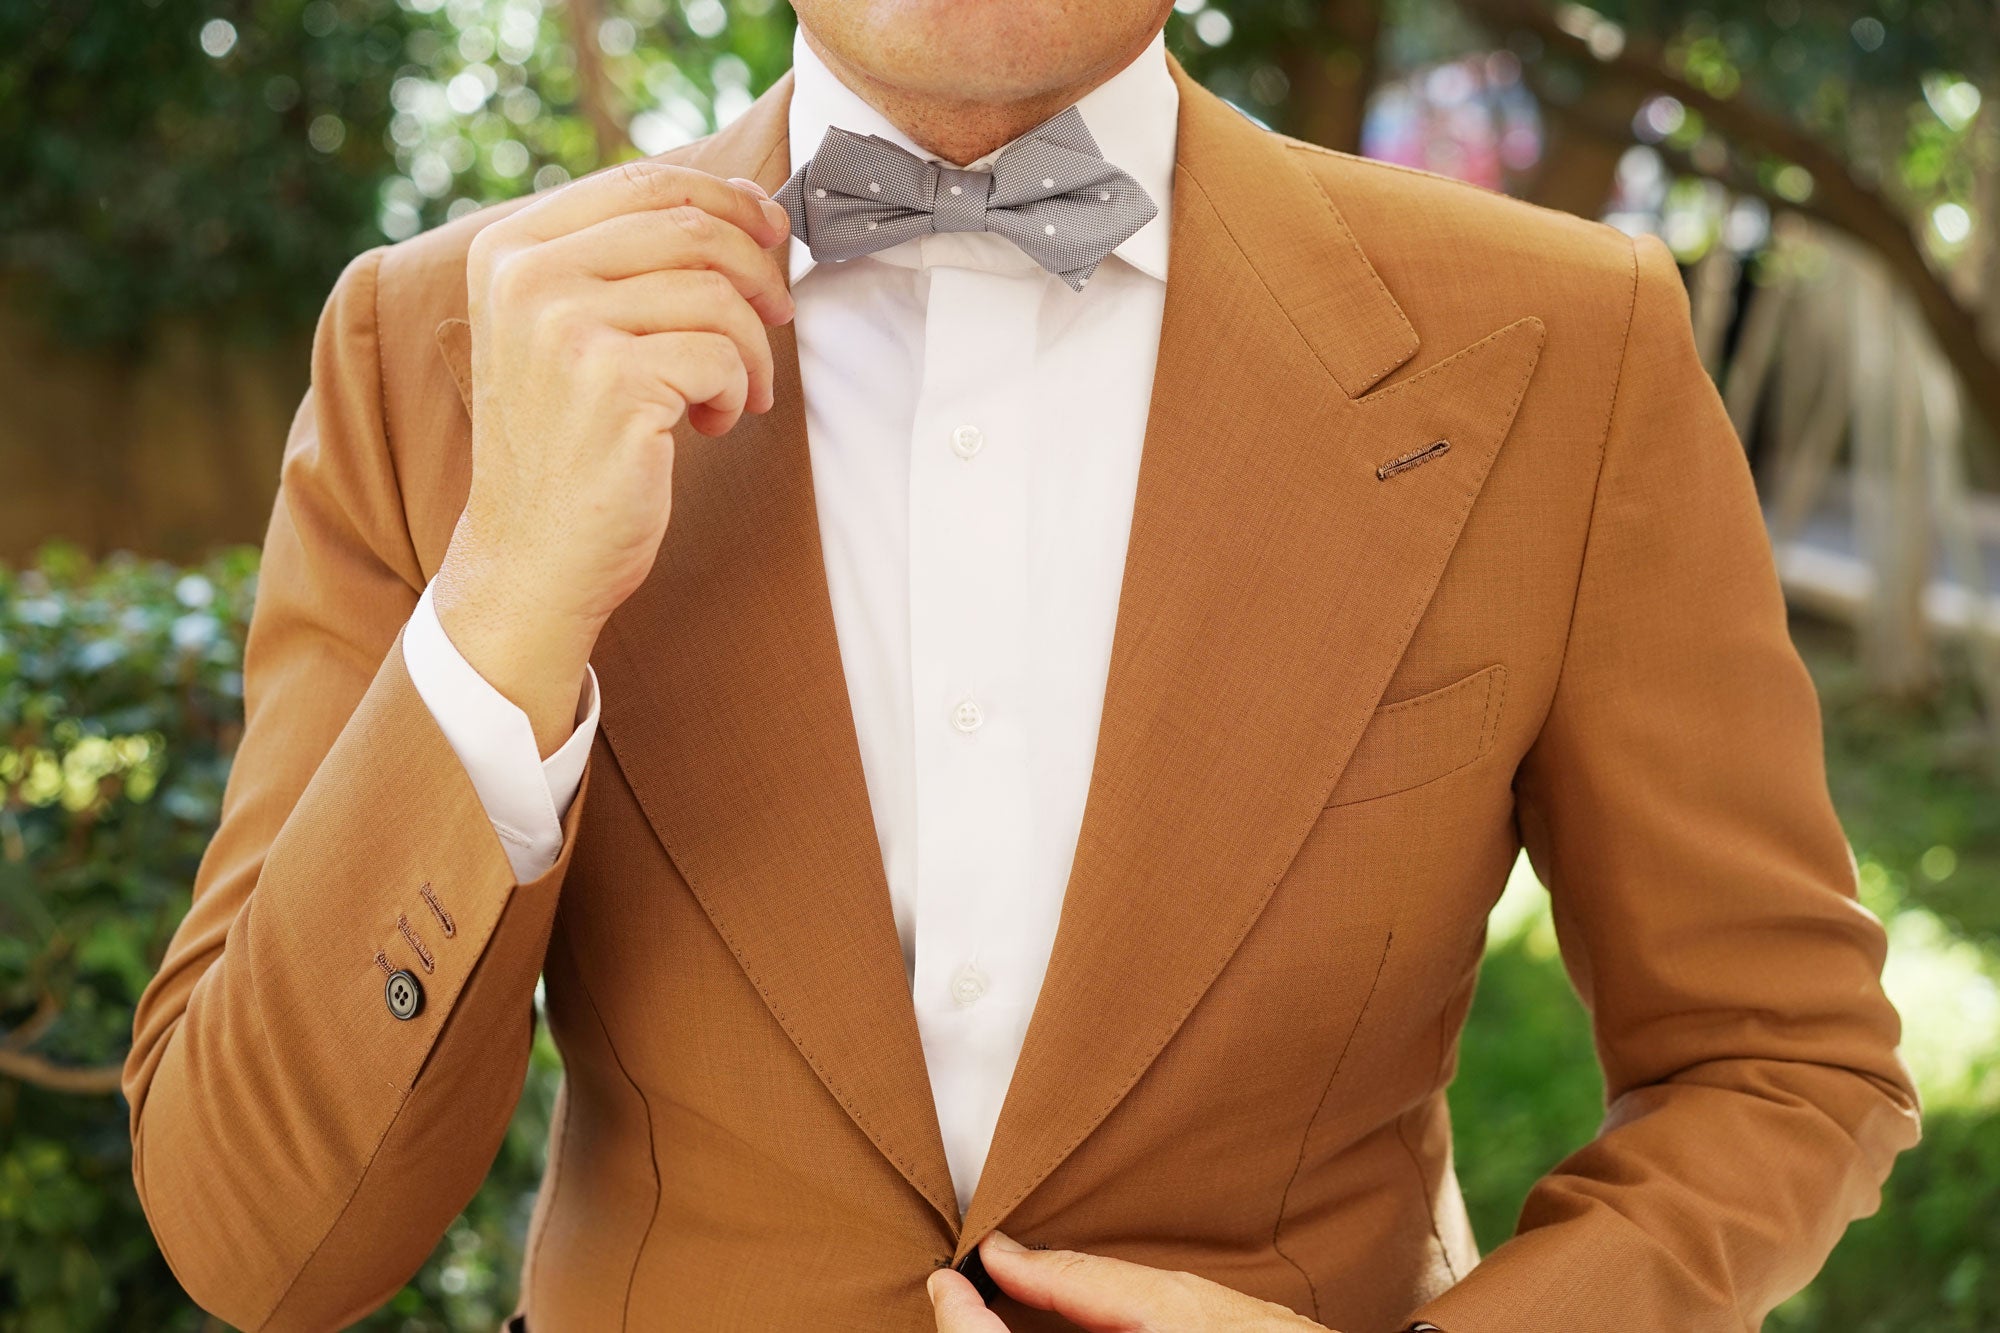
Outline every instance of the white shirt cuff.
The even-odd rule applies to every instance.
[[[526,884],[552,868],[562,849],[561,823],[579,788],[599,719],[599,695],[594,671],[587,667],[574,731],[556,752],[542,760],[528,716],[491,685],[461,655],[448,638],[435,612],[431,589],[428,585],[403,633],[404,660],[412,682],[465,771],[499,839],[518,882]]]

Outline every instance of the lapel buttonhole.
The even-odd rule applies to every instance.
[[[1450,447],[1448,439],[1440,439],[1421,448],[1401,455],[1383,464],[1376,469],[1377,479],[1386,480],[1395,475],[1444,454]]]

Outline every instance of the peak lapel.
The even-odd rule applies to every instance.
[[[1540,322],[1524,319],[1404,380],[1374,388],[1418,351],[1417,336],[1330,201],[1281,140],[1260,131],[1176,70],[1182,101],[1168,298],[1100,735],[1084,820],[1051,963],[961,1240],[961,1252],[997,1225],[1112,1111],[1152,1063],[1245,937],[1314,823],[1404,651],[1509,426],[1540,350]],[[1441,438],[1450,448],[1383,480],[1377,467]]]
[[[679,871],[762,998],[822,1082],[864,1132],[955,1230],[959,1216],[933,1103],[853,726],[822,564],[794,339],[789,327],[772,331],[778,406],[716,441],[689,436],[678,444],[673,520],[653,573],[608,625],[593,659],[601,681],[603,730],[622,772]]]
[[[822,1082],[866,1135],[956,1231],[959,1214],[935,1114],[851,716],[823,569],[794,333],[789,325],[769,331],[777,375],[775,408],[713,441],[687,431],[677,437],[672,521],[650,577],[609,622],[592,657],[602,688],[601,730],[662,845],[770,1010]],[[774,194],[790,171],[786,131],[789,73],[734,124],[675,160],[719,175],[750,177]],[[440,345],[469,401],[469,330],[450,320],[437,331]]]

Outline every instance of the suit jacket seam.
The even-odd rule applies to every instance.
[[[1458,1271],[1442,1234],[1432,1193],[1426,1184],[1421,1158],[1406,1132],[1408,1121],[1417,1108],[1412,1108],[1395,1117],[1396,1137],[1411,1165],[1419,1192],[1423,1200],[1431,1237],[1447,1272],[1455,1285],[1463,1276]],[[1448,1044],[1446,1030],[1449,1012],[1449,1007],[1440,1011],[1435,1029],[1437,1052],[1427,1101],[1442,1090]],[[1447,1101],[1447,1124],[1449,1124],[1449,1105]]]
[[[639,1099],[646,1121],[649,1165],[652,1173],[655,1198],[652,1213],[634,1251],[621,1308],[619,1328],[629,1327],[630,1307],[638,1270],[653,1230],[658,1223],[664,1192],[661,1180],[655,1123],[650,1101],[639,1083],[630,1073],[618,1051],[566,933],[560,943],[573,971],[575,983],[605,1043],[605,1047],[621,1076]],[[565,1128],[567,1132],[570,1109],[565,1103]],[[545,1230],[548,1223],[546,1216],[543,1225]]]
[[[1398,1115],[1395,1120],[1396,1137],[1415,1176],[1417,1189],[1423,1201],[1430,1237],[1455,1284],[1460,1278],[1441,1233],[1431,1192],[1426,1186],[1421,1158],[1407,1136],[1406,1129],[1408,1120],[1415,1110],[1411,1110]]]
[[[382,269],[387,256],[387,248],[378,248],[370,252],[373,258],[370,300],[371,320],[370,333],[374,346],[376,369],[377,407],[383,457],[397,512],[401,517],[408,568],[417,574],[417,582],[411,586],[419,591],[427,581],[416,546],[414,532],[391,429],[391,421],[387,393],[388,365],[381,331],[383,324],[381,301]]]
[[[559,1103],[557,1110],[559,1117],[552,1157],[544,1170],[542,1184],[548,1188],[547,1202],[537,1222],[532,1228],[523,1253],[517,1303],[525,1321],[527,1279],[539,1255],[542,1243],[559,1201],[560,1190],[573,1127],[568,1088],[564,1087],[558,1090]]]
[[[1300,1135],[1298,1153],[1292,1170],[1282,1191],[1272,1229],[1272,1248],[1306,1283],[1312,1306],[1312,1317],[1317,1321],[1320,1317],[1320,1299],[1316,1284],[1303,1266],[1284,1250],[1280,1242],[1280,1232],[1288,1209],[1290,1192],[1302,1173],[1307,1149],[1312,1131],[1321,1115],[1356,1035],[1365,1019],[1366,1012],[1379,985],[1393,941],[1393,927],[1387,934],[1374,977],[1330,1071],[1321,1093]]]
[[[693,884],[700,875],[696,866],[660,841],[660,845],[703,914],[736,961],[762,1001],[828,1091],[869,1139],[914,1187],[919,1167],[886,1145],[873,1121],[838,1082],[819,1052],[809,1049],[793,1035],[795,1025],[790,1011],[769,990],[764,981],[752,974],[739,938],[720,921]],[[627,778],[626,785],[649,822],[653,820],[645,797]],[[627,765],[616,740],[606,735],[608,751],[623,773]],[[920,1194],[936,1208],[937,1201],[918,1187]]]
[[[265,1315],[256,1326],[259,1330],[268,1328],[326,1243],[338,1229],[358,1197],[385,1143],[416,1091],[414,1083],[403,1095],[378,1138],[361,1170],[356,1173],[353,1184],[339,1211],[322,1233]]]
[[[1603,424],[1600,430],[1589,513],[1586,522],[1560,654],[1543,717],[1537,725],[1537,737],[1528,747],[1530,754],[1539,742],[1539,733],[1560,696],[1567,669],[1568,655],[1573,639],[1603,491],[1610,434],[1629,361],[1631,337],[1635,322],[1640,266],[1636,239],[1628,237],[1629,277],[1624,327],[1621,339],[1617,373],[1606,406]],[[1517,806],[1537,804],[1533,791],[1523,789],[1516,779],[1515,796]]]

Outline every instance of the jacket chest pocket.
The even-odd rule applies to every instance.
[[[1497,732],[1506,678],[1505,666],[1497,663],[1437,689],[1377,709],[1327,802],[1329,808],[1388,796],[1430,783],[1481,758],[1491,747]]]

